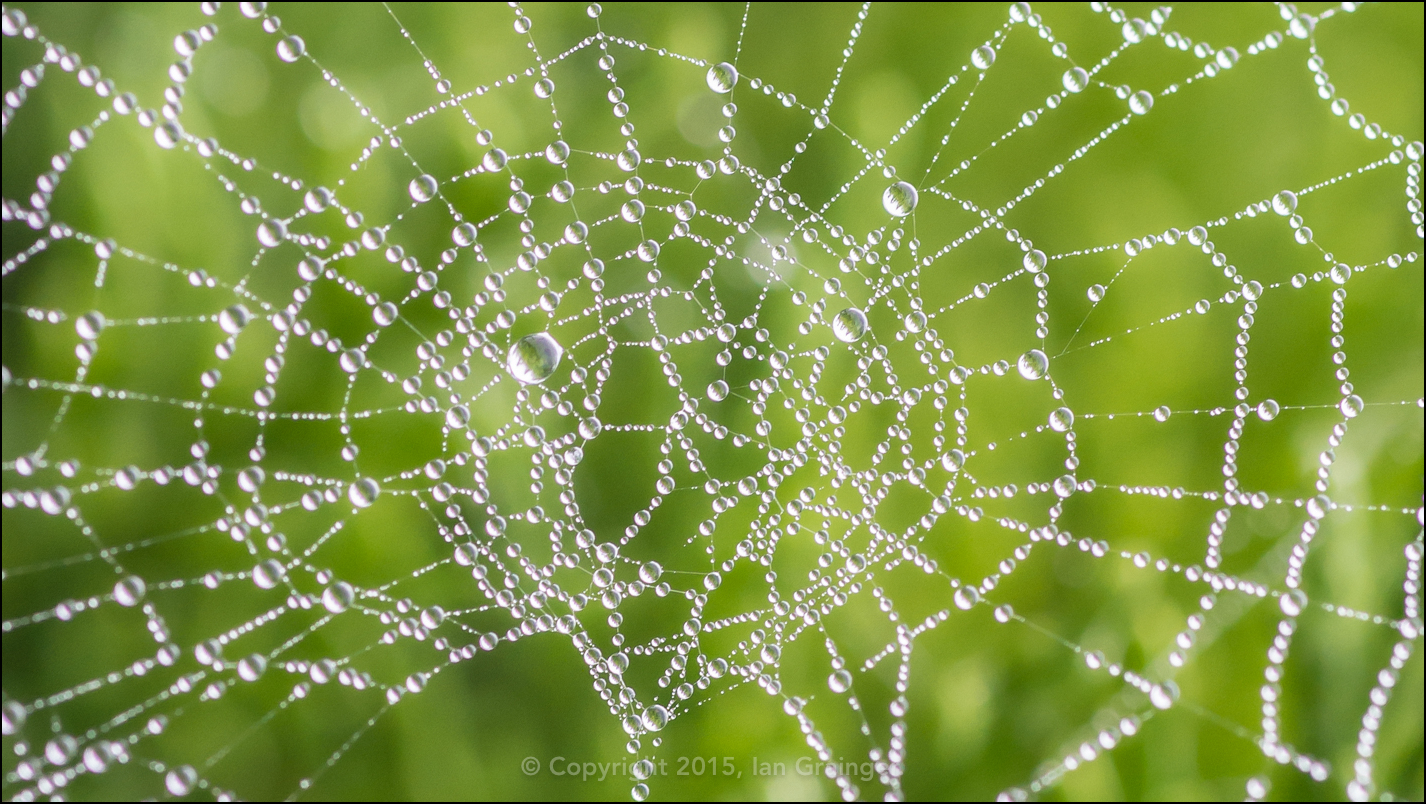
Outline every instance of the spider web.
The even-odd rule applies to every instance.
[[[1421,340],[1419,130],[1395,131],[1337,91],[1319,39],[1377,11],[1346,4],[1309,15],[1289,6],[1209,45],[1181,9],[1054,11],[1056,28],[1026,4],[967,15],[967,45],[938,55],[934,90],[876,136],[844,97],[880,8],[843,9],[814,97],[784,87],[756,6],[738,10],[737,34],[697,57],[653,37],[615,9],[484,9],[472,35],[519,43],[475,66],[413,8],[370,8],[369,31],[402,41],[406,90],[386,93],[355,65],[362,56],[299,6],[283,22],[261,2],[183,8],[157,87],[127,87],[14,6],[6,6],[4,265],[4,765],[6,797],[314,796],[357,769],[348,754],[401,710],[459,698],[491,670],[557,662],[602,711],[594,744],[616,744],[625,761],[589,795],[689,793],[658,761],[701,752],[691,732],[774,713],[780,737],[731,744],[814,758],[823,796],[905,798],[920,772],[957,792],[1022,800],[1094,773],[1137,742],[1159,757],[1177,752],[1185,723],[1235,747],[1217,795],[1420,796]],[[1130,231],[1085,207],[1084,177],[1115,166],[1095,159],[1153,124],[1148,168],[1171,169],[1203,97],[1247,84],[1308,98],[1312,134],[1292,188],[1226,180],[1206,218],[1164,186],[1119,179],[1092,192],[1150,197]],[[1026,718],[990,739],[1007,760],[979,774],[939,775],[920,712],[939,706],[920,676],[955,689],[1049,690],[1053,723],[1026,739]],[[204,113],[185,90],[250,70],[255,51],[281,87],[311,80],[307,96],[270,95],[280,126],[257,140]],[[145,182],[198,187],[170,214],[135,208],[98,214],[66,195],[71,184],[114,182],[125,159]],[[282,155],[298,127],[311,139],[360,138],[303,167]],[[1275,135],[1226,121],[1225,149]],[[265,767],[253,744],[282,745],[287,759]],[[161,232],[199,228],[202,250]],[[62,140],[14,139],[52,125]],[[982,668],[962,687],[944,672]],[[1018,661],[1041,675],[1008,682]]]

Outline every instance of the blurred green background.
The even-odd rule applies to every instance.
[[[443,204],[409,207],[410,159],[388,145],[352,170],[368,140],[382,133],[320,71],[391,127],[441,102],[422,59],[383,6],[271,5],[285,31],[300,34],[314,59],[285,65],[275,55],[276,37],[224,3],[215,19],[193,4],[25,4],[21,8],[49,39],[98,67],[147,109],[162,104],[174,35],[212,21],[219,35],[195,56],[182,100],[182,125],[259,167],[154,148],[151,130],[115,117],[77,155],[50,203],[53,218],[160,264],[112,259],[96,288],[92,247],[62,240],[4,276],[3,363],[15,377],[72,381],[78,364],[72,320],[90,309],[120,323],[105,330],[87,381],[167,399],[197,399],[199,373],[214,366],[215,314],[236,299],[234,284],[277,306],[298,286],[296,244],[259,253],[239,191],[274,216],[290,217],[302,197],[272,174],[335,188],[369,225],[395,223],[387,237],[433,266],[453,224]],[[277,669],[211,703],[180,696],[143,714],[166,714],[167,730],[133,748],[136,761],[63,792],[70,798],[147,797],[163,793],[149,762],[196,765],[214,787],[258,799],[299,792],[298,780],[316,777],[303,796],[338,799],[623,799],[628,778],[583,782],[519,769],[524,758],[624,761],[626,738],[568,640],[551,634],[512,643],[436,674],[425,691],[384,712],[379,692],[317,686],[306,700],[275,710],[295,679]],[[75,397],[10,385],[3,397],[6,491],[99,482],[75,498],[92,535],[26,507],[6,507],[4,620],[105,593],[114,570],[91,554],[113,546],[186,650],[177,669],[125,681],[32,713],[21,735],[6,736],[5,795],[28,787],[16,777],[17,745],[80,734],[153,697],[195,667],[190,647],[281,603],[281,593],[233,580],[213,592],[190,583],[207,573],[250,570],[243,545],[194,529],[246,503],[226,470],[219,495],[179,483],[124,492],[105,482],[121,467],[190,463],[195,413],[169,403]],[[1227,417],[1185,412],[1231,405],[1237,304],[1082,347],[1218,297],[1234,286],[1197,250],[1157,248],[1118,276],[1092,315],[1085,289],[1111,282],[1125,262],[1117,250],[1057,260],[1050,269],[1051,371],[1076,413],[1080,480],[1094,478],[1101,490],[1070,498],[1058,525],[1129,552],[1200,564],[1215,502],[1125,495],[1119,485],[1219,490]],[[1283,23],[1273,6],[1188,5],[1174,9],[1168,30],[1245,55],[1221,75],[1159,98],[1152,112],[1105,139],[1004,218],[1051,256],[1226,217],[1283,189],[1301,190],[1388,156],[1321,101],[1307,69],[1308,43],[1288,38],[1279,49],[1249,58],[1247,49]],[[1353,266],[1344,330],[1351,380],[1368,405],[1337,449],[1330,495],[1358,510],[1333,512],[1315,539],[1303,586],[1312,600],[1402,617],[1403,545],[1419,538],[1422,499],[1422,262],[1387,269],[1386,256],[1421,250],[1405,205],[1406,161],[1301,196],[1299,211],[1323,248]],[[1228,594],[1187,666],[1175,672],[1181,704],[1042,794],[1042,798],[1240,798],[1249,777],[1271,780],[1271,798],[1342,798],[1375,673],[1386,664],[1396,633],[1312,608],[1293,641],[1282,700],[1282,739],[1332,764],[1325,785],[1271,762],[1240,732],[1259,732],[1262,667],[1279,612]],[[988,797],[1024,784],[1115,716],[1148,710],[1145,699],[1034,627],[995,624],[988,605],[954,617],[916,640],[912,656],[905,794],[912,799]],[[1252,403],[1269,397],[1295,409],[1270,422],[1248,419],[1237,461],[1244,487],[1287,500],[1229,521],[1223,571],[1280,589],[1319,457],[1339,416],[1330,344],[1330,281],[1286,287],[1288,277],[1325,270],[1316,247],[1299,246],[1274,214],[1215,228],[1211,238],[1244,277],[1281,284],[1261,300],[1247,360]],[[699,185],[688,168],[661,161],[717,159],[721,98],[708,91],[702,70],[659,49],[711,62],[733,59],[745,6],[608,3],[595,25],[583,5],[523,5],[540,57],[551,60],[599,30],[621,39],[609,44],[651,187],[687,192],[707,211],[744,219],[757,194],[747,183],[723,177]],[[991,149],[1025,112],[1059,89],[1064,64],[1024,25],[1011,27],[992,71],[966,74],[886,154],[904,180],[934,183],[964,158],[975,166],[941,186],[993,210],[1126,113],[1109,87],[1090,90]],[[830,116],[781,181],[817,209],[864,166],[1006,20],[1006,5],[890,4],[871,7]],[[1042,546],[994,592],[1038,628],[1158,679],[1182,623],[1207,588],[1119,561]],[[752,5],[739,59],[733,151],[747,165],[770,177],[812,128],[807,113],[752,90],[752,76],[816,107],[833,81],[859,5]],[[826,779],[752,776],[752,760],[796,763],[808,750],[793,720],[746,683],[695,695],[695,705],[660,734],[672,773],[680,756],[732,757],[741,775],[658,778],[653,798],[834,798]],[[311,559],[357,585],[457,611],[484,603],[436,523],[445,520],[411,495],[385,494]],[[1422,127],[1422,5],[1381,4],[1323,21],[1313,39],[1338,94],[1385,130],[1419,142]],[[68,621],[7,628],[2,665],[6,701],[33,702],[151,656],[155,647],[140,611],[105,606]],[[1045,482],[1063,472],[1064,444],[1044,437],[1015,438],[1055,407],[1044,384],[979,375],[968,386],[968,466],[981,486]],[[411,39],[460,93],[533,65],[504,5],[392,5]],[[624,175],[591,152],[618,152],[625,141],[588,45],[550,68],[584,220],[613,215],[624,195],[586,189]],[[72,128],[92,124],[104,104],[55,64],[8,124],[1,184],[6,199],[27,199]],[[609,431],[586,446],[574,495],[601,539],[616,539],[653,497],[661,437]],[[732,555],[753,515],[746,503],[721,517],[713,538],[693,536],[712,514],[680,458],[680,490],[623,552],[663,563],[676,590]],[[838,275],[908,382],[927,381],[912,344],[888,337],[908,298],[867,306],[868,291],[799,239],[758,319],[773,342],[835,345],[825,328],[798,335],[788,285],[818,299],[823,278]],[[1028,276],[932,318],[934,328],[964,366],[1011,361],[1038,342],[1031,321],[1036,310]],[[943,516],[919,545],[943,570],[975,582],[1024,537],[993,520],[1010,515],[1043,525],[1045,500],[964,498],[987,512],[979,522]],[[354,383],[322,349],[294,349],[278,384],[278,411],[351,411],[399,406],[407,397],[379,377]],[[1422,659],[1407,662],[1376,744],[1377,791],[1422,798]],[[443,442],[439,415],[378,414],[352,422],[362,475],[388,478],[464,446]],[[808,710],[838,757],[865,762],[859,718],[827,690],[828,657],[815,630],[782,648],[783,691],[811,699]],[[355,664],[388,684],[444,660],[425,643],[367,650],[384,628],[369,618],[341,617],[292,648],[291,658],[362,653]],[[677,405],[654,352],[624,345],[615,351],[598,416],[606,423],[665,423]],[[1015,270],[1021,252],[998,231],[943,256],[919,277],[929,312]],[[522,314],[513,334],[549,330],[589,367],[614,339],[624,344],[653,336],[649,312],[634,313],[581,342],[599,323],[579,312],[594,300],[586,281],[553,314]],[[530,78],[464,103],[510,155],[540,152],[552,138],[548,104],[529,95]],[[267,424],[264,442],[274,470],[351,480],[336,421]],[[488,150],[460,112],[447,108],[400,128],[403,149],[444,183]],[[1124,51],[1097,76],[1156,94],[1204,62],[1157,40]],[[1090,67],[1123,42],[1106,15],[1057,4],[1034,7],[1077,63]],[[261,321],[239,343],[211,400],[248,410],[278,334]],[[448,324],[426,297],[404,306],[373,361],[404,378],[418,371],[414,347]],[[895,638],[866,591],[823,620],[854,667]],[[369,308],[335,282],[319,280],[303,314],[349,344],[372,330]],[[906,624],[950,606],[945,580],[904,565],[867,583],[885,588]],[[533,495],[526,450],[497,455],[490,465],[492,495],[507,510],[558,509],[553,482]],[[977,222],[957,205],[924,191],[907,235],[933,254]],[[210,465],[245,467],[259,428],[252,415],[204,414]],[[535,237],[553,241],[574,216],[542,194],[563,174],[542,159],[511,161],[534,200]],[[712,339],[672,350],[687,389],[724,377],[744,391],[763,365],[716,366]],[[741,565],[711,597],[705,621],[767,607],[765,570]],[[631,644],[675,632],[689,610],[681,594],[622,607]],[[642,263],[613,259],[638,242],[631,231],[596,228],[609,296],[648,288]],[[825,213],[855,238],[885,224],[876,172]],[[719,261],[713,284],[731,322],[759,305],[766,274]],[[469,220],[505,210],[506,173],[443,185],[444,194]],[[857,690],[877,744],[886,745],[895,661],[857,675]],[[385,298],[401,299],[416,282],[373,252],[342,262],[342,273]],[[893,405],[869,406],[850,422],[840,451],[864,470],[889,425]],[[750,234],[701,217],[694,231],[767,260],[755,237],[785,238],[788,220],[762,208]],[[690,432],[711,474],[742,477],[762,459],[699,432]],[[821,551],[806,534],[780,542],[773,564],[788,597]],[[273,519],[296,550],[315,543],[344,512],[287,510]],[[690,289],[711,253],[685,240],[664,249],[663,282]],[[507,380],[472,403],[473,427],[484,434],[510,422],[515,388]],[[926,511],[925,494],[898,485],[877,514],[887,530],[903,530]],[[289,614],[243,637],[244,650],[270,650],[305,631],[313,613]],[[489,261],[508,268],[522,248],[508,212],[480,236]],[[442,633],[459,645],[513,623],[500,611],[455,617]],[[489,272],[463,251],[441,286],[468,300]],[[661,332],[706,324],[706,313],[674,298],[655,303]],[[666,695],[658,661],[636,657],[628,677],[645,701]],[[3,82],[42,60],[34,41],[3,40]],[[736,433],[758,419],[738,397],[700,407]],[[809,466],[784,485],[861,506]],[[342,242],[355,236],[334,211],[304,219],[301,230]],[[914,409],[911,454],[931,458],[934,410]],[[839,346],[826,363],[825,388],[853,381],[856,355]],[[536,562],[549,559],[546,531],[519,522],[510,531]],[[578,275],[583,258],[558,251],[541,267],[557,286]],[[729,655],[753,622],[704,636],[708,655]],[[20,221],[3,224],[7,260],[30,247],[37,234]],[[532,273],[508,276],[505,287],[516,309],[539,294]],[[291,504],[305,488],[269,480],[264,499]],[[608,654],[605,614],[593,606],[582,619]],[[43,443],[47,463],[33,477],[14,470]],[[485,365],[456,390],[473,394],[496,374]],[[651,212],[645,232],[666,237],[674,219]],[[194,288],[185,273],[199,267],[220,287]],[[1162,404],[1181,412],[1162,424],[1142,415]],[[766,414],[783,436],[796,428],[783,410]],[[361,734],[333,769],[319,773],[334,750]],[[27,309],[62,310],[61,325],[36,320]],[[552,436],[572,429],[571,419],[540,419]],[[79,480],[63,480],[55,465],[73,458]],[[159,580],[187,579],[185,589],[155,589]],[[1149,17],[1149,4],[1128,4],[1129,17]]]

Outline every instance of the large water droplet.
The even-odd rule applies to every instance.
[[[222,330],[230,335],[237,335],[250,323],[253,317],[251,312],[242,304],[236,304],[225,309],[218,315],[218,322]]]
[[[641,716],[641,722],[645,729],[652,732],[662,730],[667,724],[669,720],[669,712],[662,706],[656,704],[645,709]]]
[[[1042,350],[1032,349],[1021,356],[1017,363],[1017,368],[1022,377],[1028,380],[1037,380],[1043,378],[1047,373],[1049,362],[1048,358]]]
[[[126,576],[116,583],[113,590],[115,601],[120,605],[126,607],[133,607],[139,604],[146,594],[146,584],[142,579],[136,576]]]
[[[980,70],[985,70],[990,68],[993,64],[996,57],[996,53],[994,49],[987,45],[982,45],[973,51],[971,57],[971,62],[974,67]]]
[[[424,174],[412,180],[408,187],[409,196],[417,203],[425,203],[435,197],[438,187],[437,179],[428,174]]]
[[[1297,198],[1296,194],[1290,191],[1284,190],[1273,196],[1272,203],[1272,208],[1278,215],[1286,217],[1294,214],[1297,207]]]
[[[718,402],[723,400],[728,396],[729,390],[728,384],[722,380],[716,380],[708,385],[707,390],[707,395],[710,401]]]
[[[324,589],[322,596],[322,604],[330,613],[339,613],[346,610],[354,600],[355,594],[353,587],[344,581],[339,581]]]
[[[954,602],[957,607],[962,610],[968,610],[973,607],[980,601],[981,597],[979,593],[975,588],[967,586],[963,586],[957,589],[953,597]]]
[[[363,478],[351,484],[348,490],[349,501],[357,508],[365,508],[373,505],[380,493],[379,484],[372,478]]]
[[[1043,271],[1047,263],[1047,257],[1044,252],[1037,249],[1033,249],[1027,252],[1023,260],[1023,266],[1028,273],[1037,274]]]
[[[477,229],[474,224],[467,222],[463,222],[455,227],[452,232],[452,240],[458,247],[467,247],[475,243],[477,235]]]
[[[198,778],[196,770],[190,765],[182,765],[168,771],[165,777],[165,788],[169,794],[175,797],[183,797],[189,795],[193,790]]]
[[[272,589],[279,585],[285,576],[286,570],[283,564],[276,559],[267,559],[257,564],[252,571],[252,578],[256,586],[262,589]]]
[[[305,44],[303,39],[296,35],[290,35],[280,40],[276,47],[276,53],[282,62],[293,63],[300,59],[305,52]]]
[[[183,140],[184,132],[181,126],[175,121],[166,121],[155,127],[154,136],[155,142],[164,149],[172,149],[178,146]]]
[[[726,62],[721,62],[709,68],[706,78],[707,84],[711,90],[721,94],[731,92],[739,80],[739,73],[733,65]]]
[[[1161,684],[1154,685],[1149,694],[1151,703],[1160,710],[1170,709],[1179,696],[1178,686],[1172,681],[1166,681]]]
[[[262,222],[258,227],[256,236],[260,244],[267,248],[275,248],[282,244],[286,238],[288,230],[286,224],[278,219],[272,218]]]
[[[942,455],[941,459],[941,463],[944,469],[953,472],[958,471],[964,466],[965,457],[964,453],[958,449],[952,449]]]
[[[1318,495],[1306,501],[1305,505],[1308,515],[1315,520],[1319,520],[1325,517],[1332,507],[1332,501],[1325,495]]]
[[[1154,103],[1154,99],[1152,94],[1146,91],[1140,90],[1130,96],[1128,105],[1131,111],[1137,115],[1146,115],[1152,108]]]
[[[1260,419],[1264,421],[1270,421],[1276,418],[1280,411],[1280,405],[1274,399],[1267,399],[1257,405],[1257,414]]]
[[[96,340],[103,329],[107,321],[101,313],[94,311],[85,314],[76,319],[75,326],[76,333],[84,340]]]
[[[1351,394],[1344,398],[1339,404],[1339,408],[1344,417],[1349,418],[1354,418],[1364,411],[1364,401],[1359,395]]]
[[[845,343],[852,343],[861,340],[866,334],[868,327],[868,322],[866,316],[860,309],[853,307],[848,307],[837,314],[834,318],[832,324],[833,333],[837,339]]]
[[[1072,93],[1078,93],[1084,91],[1089,85],[1089,75],[1082,67],[1074,67],[1063,74],[1062,81],[1064,88]]]
[[[1049,425],[1055,432],[1066,432],[1073,426],[1074,418],[1073,412],[1068,407],[1059,407],[1049,414]]]
[[[904,217],[910,215],[917,205],[919,196],[915,187],[905,181],[898,181],[885,190],[882,197],[882,203],[886,212],[895,217]]]
[[[846,693],[850,689],[852,682],[852,678],[850,672],[844,669],[838,669],[828,676],[828,686],[831,691],[838,694]]]
[[[1299,589],[1294,589],[1281,595],[1279,599],[1279,606],[1284,615],[1291,617],[1297,617],[1303,612],[1307,603],[1307,596]]]
[[[523,384],[539,384],[552,375],[561,361],[563,350],[559,343],[548,333],[542,332],[520,338],[509,350],[507,361],[508,370],[513,377]]]

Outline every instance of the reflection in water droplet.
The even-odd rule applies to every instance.
[[[280,40],[275,49],[280,60],[287,63],[293,63],[300,59],[305,52],[305,44],[302,38],[296,35],[290,35]]]
[[[1280,410],[1279,403],[1272,399],[1267,399],[1260,403],[1257,408],[1257,414],[1260,419],[1264,421],[1270,421],[1276,418]]]
[[[828,676],[828,686],[831,691],[838,694],[846,693],[851,688],[852,678],[850,672],[844,669],[839,669]]]
[[[979,593],[975,588],[966,586],[959,587],[953,597],[955,605],[962,610],[969,610],[979,602],[981,598]]]
[[[734,66],[726,62],[721,62],[709,68],[706,78],[707,84],[712,91],[722,94],[731,92],[739,80],[739,74]]]
[[[882,205],[887,213],[896,217],[904,217],[910,214],[917,206],[919,195],[915,187],[905,181],[898,181],[885,190],[882,197]]]
[[[1272,200],[1272,208],[1278,215],[1286,217],[1293,215],[1297,207],[1297,198],[1296,194],[1290,191],[1285,190],[1276,194]]]
[[[1037,380],[1046,376],[1049,360],[1044,351],[1033,349],[1021,355],[1017,363],[1017,368],[1022,377],[1028,380]]]
[[[971,56],[972,65],[979,70],[985,70],[992,66],[996,57],[996,53],[994,49],[987,45],[982,45],[974,50]]]
[[[409,196],[417,203],[425,203],[435,197],[438,187],[437,180],[429,174],[424,174],[412,180],[408,187]]]
[[[357,508],[365,508],[373,505],[380,493],[379,484],[372,478],[363,478],[351,484],[348,490],[349,501]]]
[[[868,328],[868,323],[865,315],[860,309],[853,307],[848,307],[837,314],[834,318],[832,324],[833,333],[838,340],[847,343],[857,342],[865,336]]]
[[[1059,407],[1049,414],[1049,425],[1055,432],[1066,432],[1073,426],[1074,418],[1073,412],[1068,407]]]
[[[563,350],[559,343],[548,333],[542,332],[520,338],[510,349],[507,359],[507,367],[511,375],[522,384],[539,384],[552,375],[561,361]]]

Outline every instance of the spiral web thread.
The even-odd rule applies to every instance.
[[[1101,3],[1089,4],[1124,41],[1097,62],[1086,62],[1021,3],[890,141],[890,147],[936,106],[960,102],[959,121],[1008,38],[1026,37],[1063,62],[1064,87],[974,154],[1013,145],[1015,136],[1090,92],[1115,93],[1124,113],[1086,142],[1063,143],[1051,168],[1011,198],[973,201],[947,188],[979,158],[948,165],[953,122],[925,178],[900,177],[879,145],[859,142],[838,125],[837,89],[871,9],[862,6],[825,99],[812,106],[732,67],[710,63],[606,32],[591,5],[588,36],[556,54],[518,4],[510,4],[514,32],[529,46],[529,64],[483,87],[453,87],[390,8],[391,19],[437,85],[440,101],[397,122],[377,119],[262,3],[200,6],[226,26],[263,25],[285,69],[313,68],[367,119],[373,136],[351,166],[395,158],[411,176],[409,209],[387,221],[367,221],[333,188],[274,172],[182,127],[182,89],[219,30],[195,14],[195,30],[179,33],[166,106],[153,111],[7,7],[4,46],[43,54],[5,96],[5,133],[47,83],[75,81],[98,96],[96,117],[60,144],[29,200],[4,199],[6,316],[27,316],[51,343],[77,343],[73,376],[20,376],[4,368],[5,406],[24,394],[54,413],[28,426],[59,434],[75,399],[93,398],[120,415],[134,405],[182,409],[194,417],[189,463],[88,467],[41,444],[4,460],[7,540],[26,540],[25,516],[67,519],[72,536],[62,559],[6,565],[5,584],[42,574],[58,598],[38,609],[3,614],[7,656],[15,636],[123,608],[142,612],[153,653],[36,698],[4,697],[5,796],[28,801],[123,766],[149,769],[155,793],[231,795],[226,753],[163,762],[145,748],[155,736],[244,684],[289,689],[257,727],[329,685],[370,718],[292,788],[301,797],[380,718],[448,668],[519,639],[559,640],[583,654],[594,688],[629,735],[634,799],[646,797],[660,729],[732,688],[755,683],[799,726],[811,751],[826,761],[847,754],[819,731],[807,697],[842,699],[859,717],[877,778],[866,783],[828,767],[842,797],[902,796],[911,656],[918,636],[985,606],[1002,627],[1046,634],[1125,686],[1109,717],[1002,797],[1022,800],[1115,748],[1158,711],[1186,705],[1172,679],[1223,610],[1268,597],[1282,613],[1266,655],[1262,728],[1232,727],[1270,758],[1360,799],[1376,793],[1371,747],[1400,670],[1420,642],[1421,532],[1406,544],[1399,612],[1367,612],[1308,598],[1297,588],[1320,520],[1371,510],[1422,522],[1420,503],[1357,503],[1333,498],[1331,454],[1363,411],[1422,400],[1361,399],[1347,380],[1350,360],[1341,335],[1352,277],[1419,268],[1418,253],[1384,254],[1364,265],[1341,264],[1296,213],[1297,199],[1380,170],[1404,181],[1408,224],[1421,238],[1421,143],[1381,128],[1336,97],[1314,39],[1317,27],[1342,24],[1354,3],[1312,17],[1282,5],[1282,22],[1239,48],[1190,42],[1162,8],[1143,21]],[[1244,59],[1279,57],[1299,53],[1320,90],[1322,110],[1377,145],[1378,158],[1340,175],[1254,202],[1228,215],[1118,242],[1048,256],[1002,219],[1084,156],[1177,92],[1197,92]],[[1051,329],[1047,301],[1057,266],[1117,251],[1127,272],[1142,251],[1201,250],[1203,270],[1224,272],[1224,293],[1075,348],[1088,350],[1230,306],[1239,316],[1222,341],[1237,357],[1234,396],[1217,408],[1083,411],[1056,381]],[[79,232],[47,211],[82,152],[112,127],[148,127],[156,147],[201,164],[254,222],[252,271],[295,271],[300,280],[288,299],[128,248],[122,232]],[[1203,597],[1159,662],[1135,671],[1020,616],[996,588],[1020,566],[1052,551],[1075,551],[1159,574]],[[1308,607],[1398,634],[1364,707],[1356,764],[1337,768],[1279,739],[1276,702],[1299,615]],[[662,69],[694,73],[746,104],[778,105],[803,138],[774,173],[740,163],[732,111],[720,160],[640,152],[632,126],[648,111],[624,103],[617,62],[629,51],[656,53]],[[1221,488],[1099,485],[1077,469],[1075,422],[1119,418],[1219,417],[1227,429]],[[24,273],[57,269],[45,257],[66,243],[83,243],[100,287],[114,270],[173,274],[230,299],[206,315],[120,320],[95,311],[30,306],[9,291]],[[1248,382],[1254,314],[1262,303],[1331,286],[1332,368],[1340,395],[1298,406],[1255,397]],[[1128,551],[1057,527],[1067,497],[1094,494],[1211,501],[1215,509],[1197,562]],[[622,533],[589,531],[574,494],[585,449],[616,432],[651,434],[661,447],[659,479]],[[113,332],[137,326],[191,332],[195,325],[222,338],[192,390],[156,393],[88,379]],[[325,568],[348,524],[399,497],[419,503],[419,539],[444,539],[444,560],[367,585]],[[1238,440],[1249,420],[1280,421],[1311,411],[1336,411],[1314,488],[1284,493],[1244,487],[1237,479]],[[1010,325],[1032,332],[1040,345],[983,365],[962,365],[934,328],[1011,287],[1034,285],[1037,302]],[[180,533],[140,533],[117,542],[86,520],[86,501],[108,493],[147,494],[164,485],[218,501],[222,515]],[[1038,514],[994,520],[1018,541],[989,576],[969,579],[925,549],[937,520],[979,522],[999,498],[1038,497]],[[1292,510],[1286,574],[1259,582],[1220,571],[1223,528],[1236,508]],[[629,143],[615,154],[564,143],[551,69],[570,60],[608,80],[608,121]],[[1262,283],[1208,238],[1261,215],[1280,221],[1280,247],[1320,253],[1322,270]],[[393,475],[364,475],[356,422],[413,418],[442,428],[441,451]],[[601,416],[601,394],[630,349],[653,355],[674,395],[664,418],[634,423]],[[922,298],[918,280],[974,239],[1004,237],[1016,255],[1000,280],[976,285],[959,298]],[[506,154],[479,121],[486,93],[512,93],[553,113],[548,149]],[[865,161],[833,197],[814,204],[781,187],[810,141],[838,137]],[[990,381],[1046,389],[1040,425],[975,442],[975,385]],[[459,176],[431,178],[402,141],[420,139],[427,118],[461,116],[487,155]],[[977,479],[976,462],[986,453],[1021,439],[1062,440],[1063,473],[1000,485]],[[270,458],[281,422],[339,429],[345,474],[293,471]],[[336,410],[283,409],[282,367],[298,351],[339,366],[347,388]],[[1127,50],[1166,46],[1197,56],[1196,70],[1165,86],[1135,91],[1096,78]],[[131,568],[143,554],[174,539],[234,542],[249,559],[193,576]],[[170,596],[179,589],[221,599],[237,588],[264,595],[265,610],[212,633],[190,634]],[[708,510],[675,567],[640,558],[650,523],[665,502]],[[885,613],[884,649],[867,656],[844,655],[824,617],[866,595]],[[341,342],[303,308],[316,285],[338,286],[368,309],[362,337]],[[799,639],[826,645],[828,690],[783,689],[778,657]],[[943,609],[904,617],[884,579],[900,567],[944,581]],[[858,676],[886,661],[898,667],[889,731],[876,734],[857,697]],[[658,597],[682,625],[658,637],[626,645],[620,629],[625,601]],[[754,564],[767,604],[705,620],[726,575]],[[471,221],[443,193],[478,180],[509,186],[508,209]],[[868,462],[855,465],[839,447],[861,412],[879,408],[895,415]],[[305,640],[353,618],[380,622],[379,635],[342,655],[312,655]],[[402,240],[404,218],[443,207],[452,239],[437,258]],[[404,295],[382,296],[346,274],[363,252],[382,254],[404,277]],[[518,178],[534,162],[562,167],[582,161],[607,175],[603,183],[534,188]],[[735,321],[719,299],[723,267],[742,265],[759,281],[753,313]],[[875,184],[887,213],[864,234],[832,210],[842,195]],[[469,574],[473,600],[410,599],[403,588],[429,573]],[[243,465],[210,463],[209,439],[236,420],[257,424]],[[751,366],[752,382],[686,381],[681,353],[714,344],[718,377]],[[781,541],[814,542],[823,556],[805,577],[770,571]],[[916,208],[956,205],[976,222],[951,234],[915,233]],[[264,362],[264,382],[237,390],[249,403],[218,402],[228,361]],[[71,702],[113,688],[126,704],[96,724],[67,722]],[[716,183],[751,188],[756,200],[739,210],[703,209],[699,188]],[[879,508],[895,488],[912,489],[918,518],[900,531],[882,525]],[[424,665],[403,679],[367,671],[369,654],[400,651]],[[717,441],[755,458],[756,470],[737,474],[699,456]],[[491,466],[503,454],[530,468],[530,495],[513,495]],[[306,231],[315,215],[344,215],[355,239],[345,244]],[[512,261],[488,256],[487,241],[514,220],[523,251]],[[557,196],[574,221],[548,225],[530,216],[538,195]],[[713,540],[729,510],[754,510],[743,539]],[[580,219],[580,200],[627,195],[617,215]],[[756,628],[738,647],[706,654],[702,643],[721,630]],[[705,263],[669,265],[659,254],[678,241],[694,244]],[[576,254],[582,270],[551,276],[542,264],[564,251]],[[692,324],[660,325],[664,301],[695,311]],[[442,287],[472,273],[483,286],[471,300]],[[443,330],[407,320],[420,305],[448,319]],[[242,342],[264,326],[277,333],[257,357]],[[631,342],[617,325],[647,319],[652,336]],[[606,280],[633,273],[635,290],[606,294]],[[1114,285],[1066,288],[1100,304]],[[501,286],[524,273],[538,278],[515,298]],[[626,682],[640,666],[661,672],[655,685]],[[667,220],[668,237],[645,237],[645,218]],[[801,319],[763,314],[780,295]],[[636,230],[639,244],[611,250],[602,243]],[[113,574],[77,580],[76,567],[101,565]],[[729,428],[735,405],[756,425]],[[821,384],[840,367],[852,381]],[[1255,776],[1248,798],[1268,792]]]

